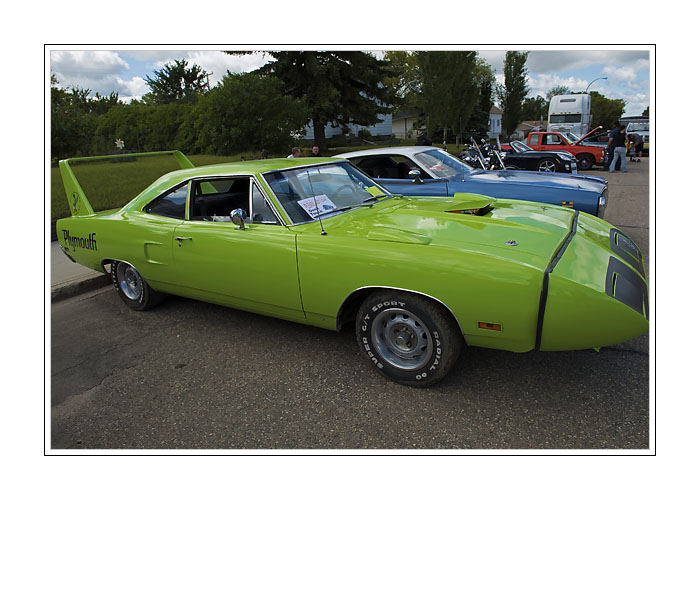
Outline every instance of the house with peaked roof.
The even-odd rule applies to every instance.
[[[503,110],[493,105],[489,113],[489,129],[487,133],[487,138],[497,138],[501,134],[502,130],[502,122]]]

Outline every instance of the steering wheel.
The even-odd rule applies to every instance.
[[[332,196],[333,200],[338,195],[346,193],[342,191],[346,189],[347,188],[350,192],[350,194],[354,194],[355,190],[353,186],[349,184],[343,184],[333,192]]]

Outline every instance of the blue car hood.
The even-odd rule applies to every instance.
[[[465,181],[470,180],[475,182],[490,183],[496,183],[502,185],[516,185],[523,184],[547,187],[553,187],[560,189],[584,190],[601,193],[605,186],[605,182],[603,178],[593,176],[561,174],[555,173],[518,171],[514,170],[476,170],[465,174]],[[455,182],[462,180],[462,175],[457,175],[450,179]]]

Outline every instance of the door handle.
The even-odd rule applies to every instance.
[[[179,236],[175,238],[178,242],[179,243],[179,247],[181,247],[182,243],[182,241],[188,240],[192,240],[192,237],[181,237]]]

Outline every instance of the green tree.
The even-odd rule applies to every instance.
[[[183,59],[168,63],[162,69],[154,71],[155,78],[146,77],[146,82],[151,91],[143,96],[143,101],[149,104],[186,103],[195,102],[198,97],[205,92],[208,86],[208,74],[199,66],[195,64],[189,68],[187,61]]]
[[[408,51],[387,51],[384,56],[384,60],[388,63],[390,74],[383,79],[384,84],[395,98],[394,112],[407,112],[416,114],[419,110],[421,83],[421,75],[416,53]]]
[[[615,120],[619,120],[623,113],[626,105],[626,101],[622,99],[609,99],[595,91],[590,91],[591,99],[591,129],[601,125],[606,129],[611,129]]]
[[[649,106],[647,106],[645,110],[642,112],[642,116],[647,117],[649,117]]]
[[[461,130],[467,126],[479,94],[479,88],[477,76],[477,53],[473,51],[424,51],[417,53],[417,61],[420,69],[421,81],[421,103],[428,131],[438,128],[442,129],[442,138],[446,141],[448,129],[454,132],[458,145],[461,141]]]
[[[379,122],[379,115],[390,111],[394,103],[394,94],[382,84],[383,79],[391,74],[388,63],[367,52],[353,51],[274,51],[269,53],[274,60],[257,70],[263,74],[269,74],[282,81],[284,93],[287,97],[305,101],[313,128],[315,144],[322,150],[326,150],[325,126],[328,122],[335,126],[354,124],[369,126]],[[230,54],[242,54],[236,51],[226,52]]]
[[[546,121],[548,114],[549,102],[544,98],[539,95],[538,96],[524,99],[522,107],[522,120],[527,121],[533,121],[542,119]]]
[[[493,98],[495,82],[495,76],[490,66],[485,60],[478,58],[475,72],[478,88],[478,96],[471,115],[466,124],[466,131],[468,135],[474,136],[478,139],[486,137],[489,127],[490,112],[493,105]]]
[[[118,95],[114,93],[107,97],[103,97],[98,94],[94,99],[90,97],[91,90],[78,88],[65,89],[61,87],[56,77],[52,74],[50,79],[51,113],[50,125],[51,129],[51,154],[53,158],[64,158],[85,155],[90,153],[90,145],[96,118],[118,103]]]
[[[507,51],[504,60],[504,86],[498,89],[503,111],[503,128],[507,136],[513,133],[522,120],[522,105],[529,89],[527,82],[527,70],[525,66],[529,52]]]
[[[556,95],[564,95],[573,93],[568,86],[560,85],[561,86],[556,86],[550,89],[546,94],[546,100],[549,101]]]
[[[228,72],[217,86],[199,101],[194,110],[186,119],[177,138],[178,145],[192,151],[219,154],[232,154],[236,152],[265,149],[271,152],[287,151],[292,142],[294,134],[300,135],[308,118],[308,109],[302,99],[291,98],[285,93],[283,85],[278,79],[258,73],[233,74]]]

